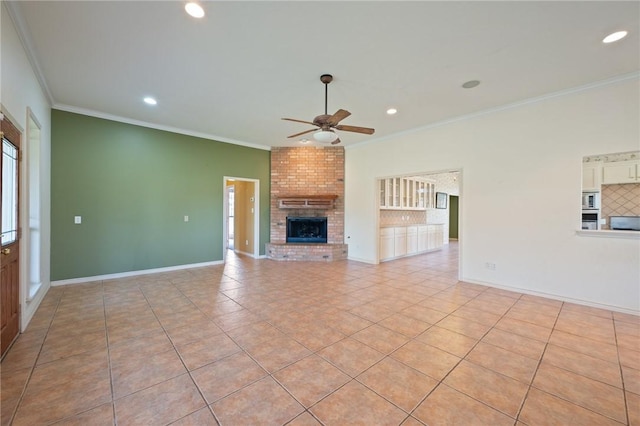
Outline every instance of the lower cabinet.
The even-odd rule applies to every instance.
[[[400,257],[406,255],[407,251],[407,238],[406,227],[395,227],[394,230],[394,257]]]
[[[380,228],[380,258],[383,259],[394,258],[394,228]]]
[[[431,224],[429,225],[406,226],[400,227],[389,227],[380,229],[380,260],[383,261],[426,252],[441,249],[444,243],[443,224]]]
[[[406,228],[406,255],[416,254],[418,251],[418,226],[410,226]]]

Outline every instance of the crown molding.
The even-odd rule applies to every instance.
[[[18,1],[3,1],[2,4],[5,5],[9,16],[15,28],[29,62],[43,92],[48,100],[50,105],[54,105],[54,98],[50,90],[43,72],[34,52],[35,52],[32,40],[25,21],[20,11]]]
[[[640,71],[619,75],[614,77],[589,83],[579,86],[558,91],[535,97],[522,100],[468,114],[459,116],[418,127],[375,139],[370,139],[353,145],[345,146],[345,150],[357,148],[372,144],[378,143],[397,138],[399,136],[408,135],[417,132],[450,124],[455,122],[467,120],[505,110],[517,108],[522,106],[546,101],[555,98],[565,96],[627,81],[640,79]]]
[[[207,133],[193,131],[185,129],[153,123],[143,121],[115,115],[105,113],[93,110],[62,104],[53,104],[52,109],[84,115],[107,120],[113,121],[149,128],[201,138],[224,143],[228,143],[262,150],[272,150],[271,146],[250,143]]]

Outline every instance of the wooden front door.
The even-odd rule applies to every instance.
[[[2,161],[0,162],[1,190],[0,219],[1,227],[0,274],[0,357],[4,354],[19,332],[20,313],[19,294],[19,240],[20,236],[19,219],[19,192],[20,132],[5,118],[1,121],[2,149]]]

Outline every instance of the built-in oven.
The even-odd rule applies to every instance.
[[[582,192],[582,210],[589,209],[600,209],[600,192]]]
[[[582,215],[582,224],[581,229],[586,230],[599,230],[599,213],[596,209],[596,211],[583,210]]]

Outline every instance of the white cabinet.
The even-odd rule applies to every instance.
[[[640,182],[639,172],[640,160],[632,160],[630,161],[625,161],[606,163],[602,164],[602,184],[614,184],[633,183]]]
[[[589,163],[583,163],[582,182],[582,191],[593,191],[600,192],[602,170],[602,163],[598,162],[593,162]]]
[[[394,228],[380,228],[380,259],[389,259],[394,257]]]
[[[414,254],[418,252],[418,226],[410,226],[406,228],[406,242],[407,240],[406,249],[406,254],[409,255]]]
[[[427,225],[427,250],[433,250],[438,249],[442,247],[444,242],[443,239],[443,225]]]
[[[394,177],[379,180],[379,204],[381,209],[412,210],[424,210],[433,206],[433,198],[435,194],[435,183],[427,179],[416,177]]]
[[[432,224],[426,225],[380,228],[380,261],[388,260],[410,255],[427,252],[440,249],[443,245],[443,224]]]
[[[423,252],[427,250],[428,248],[428,226],[426,225],[422,225],[418,226],[418,252]]]
[[[403,256],[407,253],[407,236],[406,227],[395,227],[394,230],[394,257],[398,257]]]

